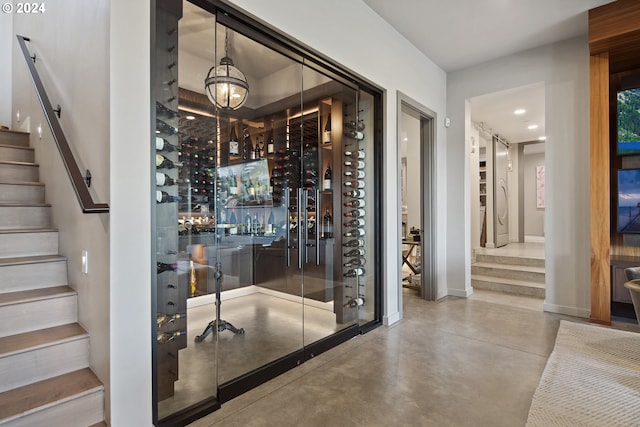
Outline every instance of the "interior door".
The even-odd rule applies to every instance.
[[[497,248],[509,244],[509,231],[508,222],[509,218],[508,205],[508,199],[509,195],[508,186],[508,145],[498,138],[493,136],[494,152],[494,222],[495,244]]]

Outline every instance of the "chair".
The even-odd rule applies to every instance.
[[[633,304],[637,320],[640,326],[640,279],[635,279],[627,282],[623,285],[629,290]]]
[[[625,268],[625,273],[628,281],[623,285],[628,289],[630,293],[636,316],[639,326],[640,324],[640,267]]]

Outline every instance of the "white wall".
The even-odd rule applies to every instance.
[[[545,310],[579,316],[588,317],[590,310],[589,175],[589,56],[586,36],[526,51],[449,74],[447,96],[448,112],[453,124],[449,130],[447,166],[448,201],[447,205],[450,221],[447,231],[448,239],[447,256],[450,293],[466,293],[470,286],[470,262],[465,257],[470,240],[467,231],[458,226],[469,209],[469,193],[459,194],[468,179],[455,168],[468,163],[468,151],[465,147],[465,101],[472,97],[542,81],[545,85],[546,163],[546,208],[545,213],[546,231],[546,293]]]
[[[13,18],[12,14],[4,13],[0,13],[0,57],[4,59],[0,63],[0,125],[11,127],[12,121],[12,61],[5,60],[11,58],[12,47],[15,43],[15,37],[13,33]]]
[[[113,426],[152,426],[151,309],[151,206],[151,200],[150,105],[150,0],[110,0],[110,73],[111,79],[109,99],[111,119],[110,128],[110,155],[112,159],[111,182],[111,245],[110,249],[111,299],[110,323],[111,327],[111,420]]]
[[[544,166],[545,162],[545,153],[527,154],[525,149],[524,162],[524,228],[525,236],[544,236],[544,215],[545,209],[536,207],[536,166]]]
[[[82,171],[89,168],[93,178],[91,192],[96,202],[109,202],[109,58],[108,47],[109,1],[61,0],[48,5],[45,13],[28,15],[14,14],[14,33],[30,37],[29,49],[37,56],[36,66],[53,105],[60,104],[62,108],[61,125]],[[13,106],[13,128],[31,131],[31,144],[35,149],[36,161],[40,166],[40,180],[46,184],[46,201],[52,203],[53,225],[59,229],[60,253],[68,257],[68,284],[79,293],[79,323],[90,333],[91,367],[106,386],[108,396],[109,388],[109,214],[83,214],[35,94],[25,61],[12,34]],[[89,273],[81,273],[81,254],[84,249],[89,252]],[[43,137],[39,140],[36,130],[39,125],[43,128]],[[19,110],[21,114],[19,122],[14,113]]]

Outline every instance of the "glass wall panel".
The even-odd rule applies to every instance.
[[[346,80],[310,62],[256,31],[253,40],[242,33],[243,26],[225,15],[217,20],[215,14],[183,0],[181,8],[171,8],[179,2],[164,2],[157,7],[154,87],[156,132],[152,152],[156,170],[154,230],[157,273],[153,285],[156,307],[154,314],[154,386],[157,402],[157,419],[171,425],[174,414],[184,413],[217,397],[223,400],[238,393],[237,382],[252,379],[238,388],[254,386],[275,373],[263,373],[279,362],[284,370],[329,347],[333,335],[354,336],[361,325],[379,321],[375,266],[376,240],[376,156],[374,128],[379,99]]]

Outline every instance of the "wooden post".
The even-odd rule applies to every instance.
[[[591,217],[590,221],[591,237],[591,311],[590,320],[595,323],[610,324],[610,254],[611,250],[610,239],[610,177],[609,170],[610,166],[609,145],[609,56],[607,52],[590,56],[590,189],[591,199],[590,203]]]

